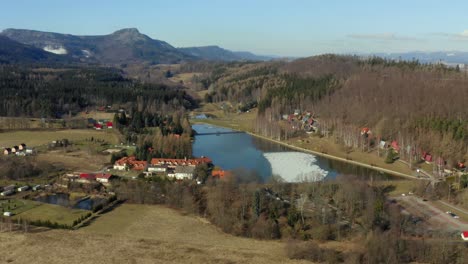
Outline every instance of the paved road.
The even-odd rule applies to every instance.
[[[430,229],[437,230],[457,231],[468,230],[468,223],[462,221],[462,220],[453,218],[445,212],[434,206],[428,201],[423,201],[421,198],[413,196],[397,197],[396,199],[408,213],[421,217],[424,219]]]

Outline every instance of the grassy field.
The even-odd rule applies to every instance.
[[[29,200],[17,199],[6,199],[4,200],[0,200],[0,208],[1,208],[3,212],[12,212],[16,215],[32,209],[38,206],[39,206],[40,203]]]
[[[110,159],[109,155],[93,154],[86,151],[78,151],[67,153],[60,151],[51,151],[46,153],[42,153],[37,156],[37,160],[46,162],[57,165],[57,166],[66,168],[68,170],[91,171],[99,170],[103,167],[105,163],[109,163]]]
[[[98,218],[89,226],[76,231],[54,230],[43,232],[22,234],[18,233],[0,233],[0,263],[63,263],[64,259],[70,264],[94,263],[225,263],[311,263],[303,261],[296,261],[287,259],[284,247],[285,243],[280,241],[265,241],[236,237],[223,233],[207,222],[195,217],[182,215],[178,212],[161,206],[137,205],[129,205],[125,204]]]
[[[74,209],[67,208],[62,206],[42,203],[37,203],[34,207],[24,212],[18,214],[13,217],[14,219],[18,218],[32,220],[49,220],[52,222],[56,222],[62,224],[72,225],[73,221],[79,218],[89,212],[84,210]]]
[[[24,143],[28,146],[32,146],[33,147],[41,145],[46,144],[54,140],[67,138],[72,141],[79,141],[91,138],[100,139],[107,141],[112,144],[118,143],[118,138],[116,134],[110,130],[97,131],[92,129],[68,129],[64,130],[57,130],[49,131],[45,130],[41,131],[31,131],[23,130],[8,132],[0,133],[0,147],[9,147],[23,143]]]

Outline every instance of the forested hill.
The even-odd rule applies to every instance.
[[[37,48],[14,41],[4,36],[0,36],[0,64],[25,63],[68,63],[73,62],[73,59],[66,57],[61,56],[47,52]]]
[[[206,95],[206,100],[216,102],[227,100],[240,105],[258,103],[259,108],[258,125],[262,127],[272,126],[271,130],[265,129],[275,137],[286,137],[289,132],[281,129],[277,124],[284,115],[294,113],[295,109],[312,112],[320,122],[322,129],[331,131],[346,145],[357,147],[360,138],[351,139],[355,135],[359,136],[361,127],[370,127],[376,139],[396,140],[409,149],[427,151],[451,161],[468,160],[468,110],[467,106],[468,90],[468,74],[442,65],[421,64],[416,61],[398,62],[376,58],[362,60],[355,57],[324,55],[291,62],[230,64],[220,64],[201,80],[212,92]]]
[[[232,51],[216,46],[205,46],[201,47],[193,47],[177,48],[181,51],[185,53],[199,58],[204,60],[219,61],[267,61],[272,59],[272,57],[256,55],[250,52],[236,52]]]
[[[163,64],[178,63],[184,61],[196,59],[195,57],[183,53],[164,41],[153,39],[141,33],[135,28],[120,29],[112,34],[95,36],[78,36],[74,35],[19,29],[6,29],[0,34],[21,43],[33,46],[39,49],[60,55],[65,57],[69,56],[85,62],[98,62],[104,64],[136,63],[147,62],[155,64]]]
[[[176,109],[190,109],[196,106],[196,102],[181,89],[162,84],[144,84],[124,78],[119,70],[111,68],[71,68],[57,69],[47,68],[35,69],[24,66],[18,66],[0,65],[0,116],[54,117],[60,117],[64,114],[74,114],[89,107],[113,105],[127,109],[136,109],[141,112],[156,113],[164,113]]]

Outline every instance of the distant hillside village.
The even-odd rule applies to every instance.
[[[190,159],[152,158],[150,162],[137,160],[134,156],[131,157],[123,157],[115,162],[113,168],[120,171],[131,170],[142,171],[146,177],[157,176],[164,176],[180,180],[190,180],[194,179],[196,167],[206,163],[208,171],[212,166],[212,159],[205,157]],[[215,175],[219,175],[219,173],[215,171]],[[197,180],[201,183],[200,179]]]
[[[79,172],[67,173],[62,176],[60,181],[57,183],[57,187],[66,188],[75,183],[97,185],[101,184],[107,187],[111,185],[113,179],[125,178],[125,172],[136,172],[133,175],[140,175],[146,178],[159,177],[166,177],[177,181],[190,180],[194,180],[199,184],[203,184],[209,175],[214,179],[223,179],[230,174],[229,172],[216,168],[215,170],[211,159],[207,157],[188,159],[154,158],[149,162],[139,160],[133,155],[128,157],[123,157],[115,161],[112,167],[109,167],[108,172]],[[199,175],[201,170],[203,175]],[[132,176],[133,180],[137,176]],[[110,172],[112,168],[114,171]]]
[[[413,146],[400,143],[396,138],[391,138],[385,139],[379,136],[375,136],[370,128],[364,127],[354,133],[360,133],[360,139],[361,145],[366,145],[367,149],[374,148],[384,151],[387,155],[385,160],[388,164],[400,159],[400,154],[405,154],[405,157],[415,157],[416,160],[410,160],[407,162],[424,162],[433,166],[433,174],[440,177],[449,176],[458,172],[464,172],[466,169],[466,164],[462,161],[457,162],[455,166],[450,169],[446,161],[443,157],[433,154],[421,148],[417,148]],[[329,132],[329,128],[321,124],[316,116],[312,112],[306,111],[303,112],[297,108],[294,113],[281,115],[282,122],[287,124],[287,129],[294,131],[304,131],[308,134],[318,134],[322,136],[327,136]]]

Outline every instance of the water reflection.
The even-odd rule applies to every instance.
[[[255,171],[266,181],[272,174],[272,169],[270,164],[263,153],[274,152],[288,152],[295,151],[285,146],[266,140],[243,133],[244,134],[220,134],[195,136],[195,140],[193,146],[193,152],[194,156],[207,156],[211,158],[215,165],[227,170],[231,170],[240,168]],[[376,179],[388,179],[393,178],[391,175],[355,165],[318,156],[316,156],[316,165],[321,169],[328,172],[326,179],[333,179],[340,175],[354,175],[367,178],[372,177]],[[191,127],[199,133],[205,133],[228,132],[233,130],[202,124],[196,124]]]

